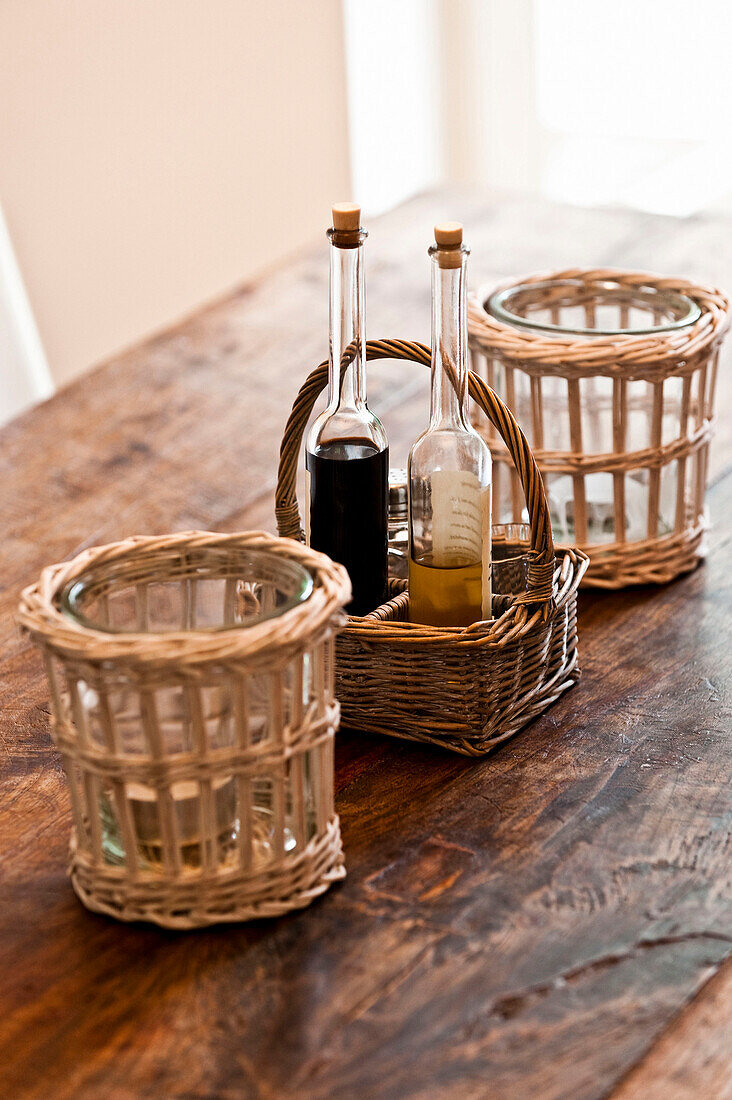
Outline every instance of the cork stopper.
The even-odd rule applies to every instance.
[[[438,224],[434,228],[434,232],[435,242],[438,248],[451,247],[455,247],[461,245],[463,240],[463,225],[458,222],[450,221]]]
[[[339,232],[351,232],[358,231],[360,227],[361,209],[358,205],[351,203],[339,203],[332,206],[332,224],[334,229]]]
[[[443,268],[458,268],[463,264],[464,251],[462,247],[463,237],[463,226],[460,222],[448,221],[434,226],[435,252],[438,265]]]

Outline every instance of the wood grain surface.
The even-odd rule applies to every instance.
[[[613,1093],[613,1100],[633,1100],[639,1096],[647,1100],[696,1100],[701,1097],[726,1098],[732,1097],[731,1023],[732,1019],[732,968],[728,961],[701,991],[685,1012],[681,1012],[659,1041]]]
[[[39,660],[11,623],[19,591],[47,563],[124,535],[198,528],[274,527],[272,500],[278,444],[287,411],[305,373],[324,356],[327,338],[327,246],[324,241],[290,263],[95,371],[4,429],[0,436],[0,507],[6,534],[0,553],[0,883],[0,1095],[11,1097],[163,1097],[556,1098],[728,1096],[730,1072],[732,885],[730,880],[732,651],[732,477],[723,475],[732,457],[732,432],[725,416],[713,456],[711,556],[704,568],[666,588],[581,595],[580,640],[584,674],[580,686],[493,756],[477,763],[393,740],[340,732],[336,766],[337,806],[342,818],[349,877],[308,911],[275,921],[177,936],[142,926],[124,926],[86,912],[74,898],[64,871],[70,814],[63,774],[48,735],[47,691]],[[680,221],[629,212],[579,210],[521,199],[453,192],[423,196],[372,224],[367,257],[369,335],[425,339],[429,325],[428,243],[433,222],[449,216],[463,220],[473,253],[471,283],[568,264],[638,266],[732,286],[732,257],[722,248],[731,228],[719,218]],[[379,363],[370,372],[371,403],[387,424],[396,466],[427,417],[427,371]],[[728,348],[721,372],[718,409],[725,414],[731,391]]]

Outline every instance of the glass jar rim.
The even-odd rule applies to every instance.
[[[535,321],[512,312],[507,306],[507,302],[517,293],[558,287],[585,288],[589,285],[581,279],[550,279],[531,283],[517,284],[493,292],[484,302],[484,308],[495,319],[514,327],[561,336],[603,337],[612,336],[639,336],[664,333],[687,327],[695,323],[701,316],[701,308],[693,299],[677,291],[655,288],[651,285],[634,288],[621,286],[611,280],[602,280],[592,284],[598,289],[610,292],[616,300],[656,307],[663,305],[674,309],[681,314],[678,318],[661,324],[642,327],[602,328],[572,327],[550,322]]]
[[[148,635],[181,633],[192,634],[211,634],[246,629],[282,615],[291,610],[309,598],[314,588],[314,577],[301,563],[282,555],[274,555],[264,550],[242,548],[233,551],[229,547],[217,554],[216,547],[205,550],[208,557],[223,559],[225,554],[230,560],[234,554],[241,563],[276,559],[278,565],[291,574],[296,586],[294,593],[273,609],[253,615],[239,623],[189,628],[141,630],[137,628],[115,627],[108,626],[85,614],[80,605],[82,598],[96,587],[101,595],[105,590],[104,582],[112,582],[116,579],[123,579],[128,586],[144,582],[144,558],[139,558],[140,575],[136,580],[134,575],[115,576],[114,563],[104,563],[91,566],[79,576],[68,582],[57,597],[62,613],[80,626],[98,632],[113,635],[144,634]],[[150,583],[165,583],[165,576],[150,577]],[[190,577],[205,577],[205,573],[191,569]],[[222,575],[212,574],[210,580],[227,579]],[[129,564],[129,559],[124,560],[119,564]],[[179,575],[176,579],[186,579]]]

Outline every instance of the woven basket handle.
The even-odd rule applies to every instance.
[[[482,379],[470,370],[468,379],[470,395],[484,411],[505,442],[522,484],[528,510],[531,530],[531,547],[527,591],[515,601],[530,604],[551,604],[555,556],[548,508],[541,476],[526,438],[508,408]],[[276,495],[276,516],[279,535],[302,541],[304,537],[296,494],[296,479],[302,437],[317,398],[325,387],[328,379],[328,362],[324,361],[309,375],[297,397],[287,422],[281,446]],[[382,340],[366,342],[366,360],[389,359],[407,360],[431,366],[431,350],[421,343],[397,340]],[[351,357],[346,349],[341,366],[341,374],[345,370]]]

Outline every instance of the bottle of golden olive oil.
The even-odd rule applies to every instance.
[[[409,580],[410,621],[435,626],[465,626],[491,617],[491,455],[485,442],[467,422],[466,264],[469,249],[464,246],[462,225],[453,222],[435,226],[435,243],[429,250],[432,266],[432,374],[430,424],[413,445],[409,457],[409,513],[410,535]]]

